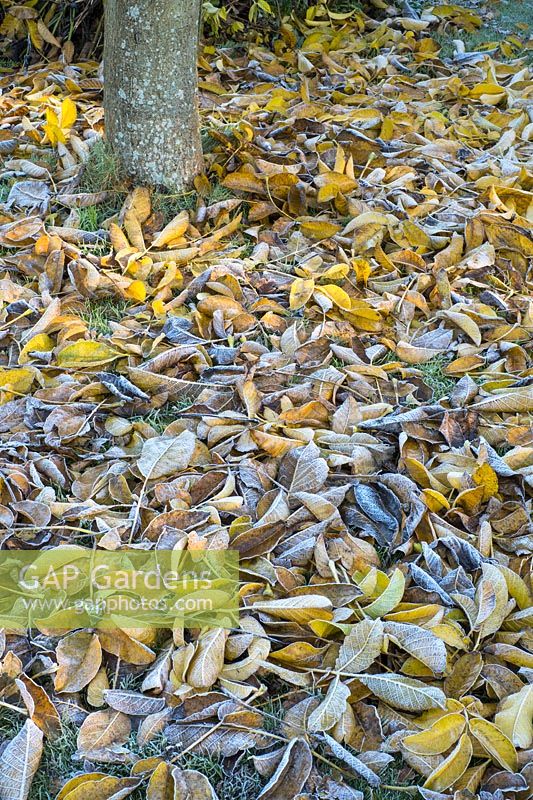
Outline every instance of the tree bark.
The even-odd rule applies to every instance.
[[[203,168],[197,100],[197,58],[200,0],[105,0],[104,94],[106,139],[121,161],[125,171],[137,182],[180,192],[189,186],[192,180]]]

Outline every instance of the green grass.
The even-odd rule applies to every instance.
[[[381,567],[386,569],[391,566],[395,559],[395,557],[392,548],[393,547],[376,544],[375,548],[380,560]]]
[[[111,199],[103,203],[78,210],[80,229],[92,232],[99,230],[105,220],[119,212],[128,191],[128,183],[121,170],[119,160],[104,140],[99,140],[92,146],[89,157],[83,168],[78,192],[94,193],[104,191],[112,193]],[[198,196],[195,190],[175,194],[156,191],[152,192],[152,212],[162,215],[164,225],[184,210],[192,211],[197,207]],[[205,200],[208,205],[228,199],[234,195],[220,183],[215,182]],[[217,143],[207,128],[202,131],[205,152],[209,152]]]
[[[338,369],[341,370],[346,367],[346,362],[342,359],[334,355],[329,363],[329,365]]]
[[[87,325],[90,331],[98,335],[107,335],[111,333],[110,321],[120,322],[131,304],[129,301],[118,298],[107,297],[102,299],[87,300],[84,306],[79,313],[80,317]]]
[[[180,412],[186,409],[194,402],[194,398],[185,395],[175,402],[150,411],[148,415],[140,417],[133,417],[130,422],[141,421],[148,424],[159,434],[163,433],[168,426],[179,418]]]
[[[317,760],[318,770],[323,773],[331,775],[334,779],[341,780],[353,788],[362,792],[364,800],[408,800],[412,795],[412,787],[420,782],[421,778],[412,772],[412,778],[405,784],[405,768],[403,777],[401,773],[403,765],[398,761],[391,762],[386,769],[379,773],[383,787],[371,788],[366,781],[358,777],[349,778],[345,774],[348,770],[345,764],[334,757],[328,749],[319,745],[315,750],[322,754],[333,764],[337,764],[344,772],[337,775],[335,769]],[[407,791],[400,791],[404,785]],[[352,749],[344,744],[347,750]],[[399,787],[397,788],[384,788],[386,787]],[[354,755],[358,755],[354,750]]]
[[[7,743],[20,731],[25,719],[21,714],[20,716],[15,712],[10,711],[4,708],[0,708],[0,745]]]
[[[363,6],[361,0],[331,0],[330,6],[333,11],[338,12],[344,13],[354,11],[359,11],[363,10]]]
[[[417,365],[417,369],[420,373],[425,384],[432,390],[433,396],[433,400],[438,400],[449,395],[455,385],[455,381],[443,372],[450,359],[443,355],[439,355],[424,364]]]
[[[76,741],[80,726],[64,719],[62,723],[63,731],[60,737],[54,739],[44,738],[44,746],[41,762],[32,784],[28,800],[49,800],[55,796],[62,786],[80,767],[72,760],[72,756],[76,750]]]
[[[88,159],[84,165],[80,183],[80,191],[85,192],[115,191],[126,194],[125,180],[120,165],[119,159],[110,147],[103,139],[99,139],[91,147]]]
[[[82,169],[78,193],[96,193],[104,191],[110,193],[105,202],[78,209],[79,225],[80,229],[90,232],[95,232],[102,228],[104,221],[118,214],[126,196],[128,189],[116,156],[104,140],[99,140],[92,145],[88,159]],[[108,249],[96,244],[96,246],[88,246],[87,251],[96,255],[103,255]]]
[[[241,760],[235,769],[231,768],[225,772],[224,778],[214,788],[217,793],[219,800],[256,800],[262,788],[264,781],[254,768],[253,763],[249,760]]]
[[[190,752],[178,759],[177,763],[180,768],[195,770],[201,773],[207,777],[213,786],[217,784],[223,780],[225,776],[225,772],[223,763],[221,759],[213,756]]]
[[[455,28],[449,28],[444,31],[438,31],[431,34],[432,38],[440,47],[440,58],[452,58],[456,51],[454,40],[461,39],[464,43],[466,52],[490,50],[494,49],[506,37],[502,35],[497,37],[488,35],[488,29],[482,28],[473,32],[459,31]]]
[[[215,203],[224,201],[233,197],[234,196],[231,191],[221,184],[216,182],[212,187],[206,199],[206,204],[211,205]]]
[[[307,0],[274,0],[270,3],[278,18],[280,19],[293,13],[297,16],[303,16],[311,3]]]
[[[79,228],[85,231],[92,232],[97,232],[103,228],[105,221],[117,215],[122,204],[122,199],[118,205],[112,201],[86,207],[77,210],[79,222]],[[106,243],[106,253],[109,247]],[[101,241],[105,244],[104,240]]]
[[[57,169],[58,163],[58,155],[54,150],[39,148],[35,148],[34,153],[36,162],[47,169],[52,173]]]
[[[250,759],[243,757],[235,765],[231,765],[219,757],[202,754],[188,753],[176,762],[181,769],[190,769],[199,771],[207,777],[215,790],[219,800],[255,800],[259,794],[265,781],[261,777],[256,771]]]
[[[80,208],[78,212],[79,226],[83,230],[91,232],[96,232],[100,228],[98,207],[94,205],[84,208]]]
[[[61,502],[68,502],[68,495],[65,491],[65,488],[58,483],[52,483],[50,487],[54,489],[56,501]]]
[[[76,749],[76,740],[79,728],[71,723],[63,723],[63,734],[53,741],[45,738],[42,759],[38,770],[32,784],[28,800],[48,800],[55,795],[76,770],[76,765],[72,760],[72,756]]]
[[[258,710],[263,713],[263,727],[268,731],[273,733],[277,732],[284,717],[285,713],[282,700],[278,695],[270,698],[265,704],[261,706]]]
[[[238,235],[231,238],[229,242],[231,246],[236,248],[235,255],[242,259],[250,257],[253,251],[255,246],[253,242],[249,240],[245,240],[240,236]],[[238,253],[236,252],[238,249]]]
[[[186,210],[191,211],[196,208],[197,194],[194,190],[189,192],[174,194],[167,194],[159,192],[153,192],[152,197],[152,212],[163,215],[163,223],[166,224],[182,211]]]
[[[0,203],[6,203],[11,187],[11,183],[5,179],[0,182]]]
[[[378,366],[380,366],[399,361],[398,357],[393,350],[388,350],[385,354],[374,363]]]
[[[482,20],[482,26],[474,31],[465,31],[451,24],[441,25],[438,31],[429,33],[432,37],[441,47],[440,58],[451,58],[455,53],[454,39],[461,39],[464,43],[466,52],[496,48],[511,35],[517,36],[523,41],[531,37],[533,33],[533,5],[530,0],[502,0],[498,3],[486,3],[485,7],[475,8],[466,0],[458,0],[457,4],[462,5],[478,14]],[[533,55],[533,50],[518,50],[515,57],[524,57],[531,62]],[[414,1],[413,5],[420,9],[428,4]]]
[[[12,70],[18,68],[17,62],[12,59],[8,57],[2,56],[4,57],[0,57],[0,70]]]
[[[84,771],[83,762],[73,758],[77,749],[77,737],[80,726],[64,719],[62,723],[63,731],[62,735],[55,739],[44,739],[44,748],[41,762],[32,784],[28,800],[51,800],[68,780],[77,773]],[[140,748],[136,740],[136,734],[133,733],[125,746],[138,759],[164,755],[167,748],[167,742],[163,735],[159,734]],[[96,764],[96,770],[111,775],[119,777],[130,776],[131,764]],[[128,796],[132,800],[145,800],[145,787],[141,786]]]
[[[201,127],[201,138],[202,150],[204,154],[213,152],[215,148],[219,141],[213,136],[211,134],[212,127],[207,125]]]
[[[364,781],[357,780],[353,782],[354,788],[359,788],[363,793],[365,800],[407,800],[414,795],[410,792],[384,788],[371,789]],[[406,790],[421,782],[421,777],[412,773],[412,778],[406,783],[401,782],[400,772],[401,768],[399,763],[393,762],[381,773],[382,783],[389,786],[405,786]]]
[[[135,674],[131,672],[119,675],[116,688],[125,691],[140,691],[144,678],[144,674]]]

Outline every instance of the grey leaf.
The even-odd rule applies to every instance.
[[[110,707],[117,711],[134,716],[146,716],[160,712],[165,708],[165,698],[156,698],[147,696],[137,692],[122,690],[114,690],[112,689],[103,691],[103,697]]]
[[[21,730],[8,744],[0,756],[0,800],[27,800],[33,778],[40,762],[43,746],[43,733],[32,720],[27,720]]]
[[[38,210],[42,213],[46,213],[50,199],[50,190],[47,184],[42,181],[21,181],[16,183],[12,186],[7,199],[6,206],[8,208],[15,206],[26,209],[34,210]]]
[[[146,401],[150,401],[150,396],[141,390],[127,379],[120,375],[106,372],[102,372],[95,377],[114,395],[125,401],[131,401],[137,399]]]
[[[384,430],[392,432],[400,432],[402,424],[409,422],[420,422],[430,418],[437,418],[442,415],[445,411],[444,407],[439,404],[429,406],[419,407],[399,414],[393,413],[381,418],[371,419],[358,423],[358,430],[364,430],[371,429]]]
[[[450,551],[457,562],[468,572],[480,568],[484,560],[476,548],[468,542],[455,536],[451,535],[439,539],[439,544],[443,545]]]
[[[453,607],[454,603],[451,597],[446,592],[442,590],[438,582],[422,569],[413,563],[408,565],[411,576],[416,584],[425,590],[437,594],[445,605]]]
[[[365,780],[371,787],[378,787],[381,783],[380,777],[371,769],[352,753],[341,745],[327,733],[323,733],[320,737],[326,744],[333,755],[351,768],[354,772]]]
[[[355,500],[361,509],[379,528],[387,543],[391,544],[399,530],[399,524],[398,519],[394,516],[385,508],[383,499],[378,489],[373,486],[363,484],[359,484],[354,489]],[[397,499],[390,490],[383,487],[383,493],[387,498],[395,510],[399,511],[399,504]],[[394,499],[395,505],[390,499],[391,494]]]

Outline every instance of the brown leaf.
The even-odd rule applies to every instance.
[[[112,709],[107,709],[89,714],[84,721],[79,731],[77,739],[77,746],[80,751],[96,750],[123,743],[128,739],[131,729],[131,724],[127,715]]]

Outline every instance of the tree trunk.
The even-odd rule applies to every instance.
[[[120,159],[126,172],[139,183],[162,187],[178,192],[183,191],[202,169],[202,154],[197,103],[197,55],[200,0],[105,0],[104,87],[106,138]]]

